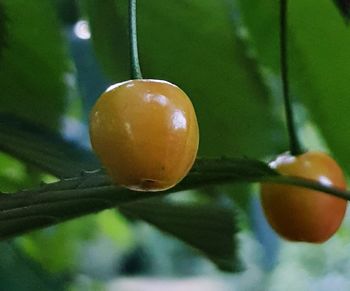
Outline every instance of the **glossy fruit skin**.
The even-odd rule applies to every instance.
[[[265,183],[261,187],[261,198],[263,209],[268,220],[273,229],[280,235],[286,239],[292,241],[301,241],[315,243],[320,243],[329,239],[337,230],[340,226],[344,217],[347,205],[347,201],[343,199],[321,192],[300,187]],[[346,187],[345,179],[341,169],[334,160],[327,155],[321,152],[307,152],[298,156],[292,156],[288,154],[284,154],[280,156],[269,165],[280,173],[284,175],[300,177],[311,179],[329,186],[333,186],[344,190]]]
[[[185,177],[194,163],[197,153],[199,141],[199,130],[195,112],[191,102],[187,95],[178,87],[166,81],[146,79],[140,80],[131,80],[113,85],[104,92],[97,101],[92,110],[90,117],[90,138],[93,148],[115,183],[136,191],[161,191],[172,187]]]

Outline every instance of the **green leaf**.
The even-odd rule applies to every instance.
[[[81,241],[91,238],[96,230],[96,228],[94,224],[95,220],[93,216],[88,216],[83,219],[74,220],[54,228],[49,229],[46,231],[34,232],[29,235],[21,237],[17,242],[29,257],[36,260],[46,270],[52,273],[67,272],[71,272],[76,269],[79,261],[78,260],[77,252],[81,246]]]
[[[307,1],[298,0],[289,2],[289,57],[290,81],[292,92],[292,96],[305,105],[312,119],[316,123],[327,143],[341,165],[349,172],[350,168],[350,157],[349,152],[350,142],[349,119],[350,98],[349,97],[350,85],[348,76],[350,75],[350,32],[331,1],[321,1],[313,0]],[[240,10],[243,21],[248,29],[251,43],[255,49],[258,58],[262,65],[272,70],[275,74],[279,74],[279,55],[278,34],[279,24],[278,20],[279,14],[278,1],[265,2],[253,0],[240,0]]]
[[[160,217],[158,213],[153,213],[154,218],[150,212],[140,211],[140,205],[150,210],[154,208],[154,201],[146,201],[136,206],[129,204],[124,206],[120,212],[136,216],[149,222],[161,229],[169,232],[205,253],[222,269],[233,271],[236,260],[233,255],[233,233],[236,228],[232,226],[234,218],[227,219],[227,210],[198,205],[190,207],[185,206],[181,207],[167,203],[157,202],[157,212],[168,213],[166,226],[164,222],[164,217]],[[89,168],[98,165],[91,152],[82,149],[56,135],[51,132],[20,119],[0,114],[0,148],[21,158],[25,161],[33,164],[56,175],[65,176],[80,173],[82,168]],[[67,261],[63,259],[58,259],[46,260],[38,250],[43,248],[40,243],[44,241],[47,248],[60,242],[64,233],[60,227],[54,236],[50,236],[46,239],[47,233],[34,233],[32,237],[27,239],[25,246],[30,246],[29,253],[39,261],[46,261],[45,265],[51,270],[58,270],[67,267]],[[188,236],[188,225],[180,224],[184,216],[189,218],[195,213],[206,218],[206,220],[219,223],[222,227],[230,230],[223,233],[214,233],[208,230],[204,233],[213,236],[205,242],[196,238],[192,230],[193,236]],[[50,224],[55,222],[57,218],[48,213],[37,217],[30,214],[27,218],[16,217],[8,226],[3,225],[3,230],[15,231],[22,227],[20,221],[26,222],[28,228],[46,222]],[[64,258],[74,250],[76,240],[72,240],[70,244],[60,250]],[[205,229],[205,225],[201,221],[206,222],[201,216],[201,220],[193,221],[194,229]],[[215,253],[213,245],[209,242],[218,242],[216,249],[221,250]]]
[[[164,192],[153,192],[147,193],[130,191],[121,187],[116,187],[112,185],[109,178],[99,171],[91,173],[87,172],[81,177],[64,180],[44,186],[37,190],[20,192],[12,195],[4,194],[0,195],[0,238],[19,234],[40,227],[56,224],[65,220],[91,213],[123,204],[165,194],[194,188],[208,184],[227,181],[241,179],[248,176],[251,178],[273,172],[265,164],[255,161],[239,160],[237,161],[202,161],[198,163],[189,179],[185,179],[183,183],[172,189]],[[227,165],[228,172],[221,176],[216,169],[221,166]],[[266,169],[259,169],[265,165]]]
[[[89,171],[80,171],[81,177],[68,179],[42,186],[37,190],[26,191],[11,195],[5,194],[0,195],[0,210],[13,209],[11,213],[4,212],[0,215],[14,219],[22,219],[22,211],[33,219],[33,227],[24,227],[24,231],[30,230],[41,225],[51,225],[61,221],[111,207],[156,196],[160,196],[179,191],[197,188],[202,186],[226,183],[243,182],[268,182],[293,184],[330,193],[349,200],[348,192],[326,187],[311,181],[290,177],[280,176],[265,163],[257,160],[219,158],[221,159],[197,159],[189,175],[178,185],[174,188],[164,192],[136,192],[112,185],[110,179],[101,170]],[[0,116],[0,135],[11,130],[14,141],[18,140],[22,145],[22,152],[11,151],[15,155],[28,162],[34,161],[35,157],[38,161],[36,165],[40,167],[50,169],[55,167],[47,167],[44,158],[39,155],[45,149],[51,157],[57,158],[56,155],[63,160],[66,165],[72,167],[78,172],[80,163],[93,166],[96,161],[89,162],[92,154],[87,151],[80,152],[80,148],[74,148],[73,144],[67,142],[57,135],[53,137],[54,142],[50,143],[46,137],[50,133],[32,124],[25,124],[23,120],[16,120],[7,116]],[[25,151],[25,146],[34,140],[34,146],[32,151]],[[6,150],[6,140],[0,139],[0,146]],[[42,220],[35,221],[40,215]],[[8,149],[13,142],[11,140],[8,145]],[[81,203],[79,208],[73,207]],[[18,207],[24,207],[20,211]],[[70,206],[65,209],[65,205]],[[16,229],[11,229],[16,233]],[[70,155],[71,150],[74,154]],[[40,211],[36,212],[37,207]]]
[[[231,17],[226,0],[177,0],[167,1],[150,0],[138,2],[139,47],[142,69],[145,77],[168,80],[180,86],[190,97],[195,106],[201,133],[199,155],[208,156],[221,155],[259,157],[266,155],[273,144],[279,144],[279,126],[271,113],[269,93],[259,76],[255,62],[246,56],[244,46],[236,36],[231,21]],[[128,58],[127,23],[127,1],[107,1],[85,0],[95,47],[103,65],[115,82],[125,80],[129,71],[126,65]]]
[[[11,194],[0,194],[0,238],[4,239],[85,215],[109,208],[119,206],[122,212],[136,216],[181,239],[204,253],[223,270],[236,270],[236,260],[234,259],[233,238],[236,229],[233,225],[233,218],[227,219],[227,210],[218,208],[199,205],[193,206],[182,206],[143,200],[155,196],[159,196],[178,191],[197,188],[201,186],[232,182],[273,181],[278,177],[278,182],[286,183],[300,183],[300,180],[294,181],[290,178],[280,177],[264,163],[257,161],[245,159],[221,159],[217,160],[197,160],[189,176],[177,186],[169,191],[149,193],[130,191],[120,187],[113,186],[110,181],[101,171],[89,172],[82,172],[82,177],[69,179],[43,186],[39,189]],[[2,120],[7,122],[0,122],[0,137],[6,132],[12,139],[0,139],[8,141],[0,144],[3,149],[13,149],[12,153],[19,156],[26,161],[32,162],[48,170],[52,170],[62,173],[67,166],[74,172],[78,171],[80,166],[90,160],[91,153],[79,150],[63,140],[57,135],[53,137],[46,131],[21,121],[2,116]],[[213,228],[206,228],[207,221],[228,231],[213,232]],[[60,268],[62,261],[53,260],[54,268]],[[336,194],[348,197],[346,193],[337,191]],[[319,187],[323,187],[316,183],[311,183],[311,187]],[[61,160],[63,167],[53,161]],[[306,181],[306,185],[310,187],[310,182]],[[325,189],[329,191],[336,191],[333,189]],[[69,252],[71,248],[64,250]]]
[[[59,24],[54,13],[53,4],[48,0],[35,0],[31,1],[21,0],[4,0],[2,3],[8,19],[7,25],[8,29],[7,45],[2,55],[0,70],[0,94],[1,112],[9,112],[26,117],[39,123],[54,128],[58,127],[61,115],[65,108],[66,87],[65,80],[69,74],[67,56],[64,46]]]
[[[238,230],[235,216],[232,209],[205,205],[177,203],[156,199],[149,199],[146,201],[142,201],[130,204],[124,205],[119,208],[123,213],[135,216],[180,239],[200,251],[223,270],[233,272],[241,269],[238,263],[237,253],[238,247],[234,238]]]
[[[6,290],[20,290],[33,291],[42,290],[59,291],[66,290],[65,287],[71,279],[65,274],[53,274],[42,268],[42,266],[32,261],[25,255],[23,253],[16,242],[2,242],[0,245],[0,254],[2,259],[2,263],[0,266],[0,275],[1,289]]]
[[[248,49],[250,49],[256,56],[259,62],[260,66],[267,67],[277,73],[279,73],[280,64],[279,51],[279,1],[273,1],[265,2],[254,0],[240,0],[236,2],[231,0],[231,5],[232,13],[241,17],[232,18],[235,20],[233,25],[239,26],[241,30],[246,31],[243,40],[247,42]]]
[[[238,157],[244,156],[258,158],[264,157],[271,153],[271,148],[276,147],[283,150],[281,124],[274,116],[269,93],[258,73],[258,69],[254,60],[247,56],[245,46],[236,35],[231,19],[231,14],[226,0],[175,0],[167,1],[150,0],[138,2],[138,30],[141,67],[145,78],[155,78],[167,80],[180,86],[188,95],[194,104],[200,128],[200,138],[199,155],[204,157],[224,155]],[[83,0],[87,13],[97,54],[106,71],[115,83],[129,78],[127,24],[127,1],[115,0],[102,1],[94,0]],[[238,191],[227,186],[224,191],[230,194],[236,204],[247,205],[250,198],[246,189]]]
[[[133,249],[138,241],[135,237],[134,229],[132,228],[129,220],[125,218],[122,214],[117,211],[111,210],[103,211],[96,216],[96,225],[100,233],[101,233],[108,238],[113,241],[116,246],[118,246],[118,249],[124,252],[127,252]]]
[[[291,15],[290,19],[295,45],[298,52],[290,62],[302,65],[296,67],[293,75],[297,91],[300,95],[300,99],[307,107],[312,117],[321,130],[330,148],[346,171],[350,172],[350,161],[349,150],[350,144],[349,115],[350,101],[349,97],[350,85],[348,76],[350,75],[350,32],[347,28],[330,1],[302,1],[298,0],[291,2]],[[313,9],[312,20],[306,12]]]
[[[124,188],[112,185],[110,179],[99,171],[91,173],[86,172],[84,176],[64,180],[43,186],[36,190],[29,190],[11,194],[0,194],[0,238],[3,239],[36,229],[59,223],[74,218],[106,209],[142,200],[208,185],[239,182],[259,182],[285,184],[290,184],[308,188],[332,194],[350,201],[350,193],[332,187],[328,187],[313,181],[299,178],[280,176],[264,163],[255,160],[239,159],[213,159],[211,160],[198,160],[190,173],[183,181],[173,188],[163,192],[143,192],[131,191]]]
[[[2,52],[6,45],[7,33],[7,19],[4,6],[3,3],[0,3],[0,65],[1,63]]]
[[[350,1],[348,0],[333,0],[333,1],[338,8],[340,12],[344,17],[348,22],[350,18]]]
[[[127,30],[120,15],[118,14],[119,6],[115,0],[106,0],[102,1],[94,0],[83,0],[79,2],[82,9],[88,18],[94,47],[98,57],[102,64],[107,74],[112,77],[114,81],[119,81],[127,79],[129,75],[128,44]]]
[[[89,151],[82,148],[71,142],[66,141],[60,136],[46,129],[24,119],[17,118],[13,116],[4,114],[0,114],[0,150],[4,151],[17,157],[28,163],[32,164],[58,177],[69,177],[78,175],[83,170],[96,169],[99,165],[93,154]]]

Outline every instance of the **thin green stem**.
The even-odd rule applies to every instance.
[[[288,0],[280,0],[280,54],[282,85],[287,127],[289,138],[289,143],[290,151],[292,155],[298,155],[302,153],[302,150],[298,138],[295,126],[294,116],[289,94],[288,69],[288,36],[287,31],[288,21],[287,17],[288,13]]]
[[[136,4],[136,0],[129,0],[129,30],[130,50],[130,54],[131,74],[131,78],[134,79],[142,79],[142,75],[140,67],[138,52],[137,35],[137,25]]]

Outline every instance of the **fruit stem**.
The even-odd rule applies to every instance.
[[[131,79],[142,79],[142,75],[140,66],[138,53],[137,34],[137,25],[136,4],[136,0],[129,0],[129,31],[130,51],[130,55],[131,75]]]
[[[290,151],[292,155],[298,155],[303,152],[300,145],[298,137],[296,131],[293,111],[290,99],[289,89],[288,74],[288,45],[287,38],[288,40],[287,29],[288,21],[287,17],[288,13],[288,0],[280,0],[280,58],[281,70],[282,86],[287,127],[289,138],[289,143]]]

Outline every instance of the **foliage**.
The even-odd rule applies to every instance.
[[[61,115],[64,112],[68,88],[64,81],[69,75],[67,54],[58,22],[53,11],[53,7],[50,1],[20,1],[4,0],[3,5],[8,20],[6,24],[8,29],[6,47],[3,52],[0,70],[0,82],[1,92],[0,99],[2,112],[14,113],[29,118],[52,128],[58,128]]]
[[[348,0],[334,0],[335,3],[338,7],[340,11],[348,22],[350,15],[350,1]]]
[[[321,131],[328,145],[342,166],[349,171],[349,159],[348,150],[350,140],[348,126],[348,110],[350,106],[350,100],[348,96],[348,77],[350,73],[350,60],[348,56],[348,48],[350,44],[349,31],[331,1],[298,1],[290,1],[289,10],[289,25],[290,29],[289,38],[290,64],[292,93],[307,109],[310,116]],[[243,1],[239,1],[243,25],[249,31],[250,39],[260,63],[274,74],[278,74],[279,70],[278,59],[279,52],[278,39],[278,1],[271,2],[267,5],[260,1]],[[254,5],[256,9],[250,9]]]
[[[175,188],[163,193],[144,193],[132,192],[111,184],[91,151],[61,137],[62,121],[69,111],[67,105],[72,99],[86,101],[83,96],[76,96],[77,88],[74,61],[69,55],[70,35],[64,33],[53,3],[48,0],[3,0],[0,6],[0,151],[5,154],[0,155],[0,191],[9,193],[0,195],[0,238],[5,239],[109,208],[118,207],[120,213],[130,219],[141,219],[189,244],[211,260],[220,268],[227,271],[237,271],[240,266],[237,254],[236,236],[239,224],[236,204],[221,203],[222,195],[211,195],[209,203],[205,203],[205,195],[197,196],[192,202],[176,203],[164,195],[190,189],[197,189],[214,185],[259,182],[272,182],[298,185],[327,192],[349,200],[350,194],[306,180],[279,176],[260,160],[285,149],[286,144],[280,115],[279,87],[278,38],[278,1],[268,3],[257,0],[201,0],[139,1],[139,26],[141,62],[145,78],[166,79],[177,84],[187,92],[195,105],[201,130],[200,155],[215,159],[199,158],[190,174]],[[330,149],[348,172],[350,162],[348,152],[350,138],[347,122],[350,105],[348,96],[348,79],[350,67],[348,53],[349,41],[347,28],[331,1],[307,1],[297,0],[290,3],[290,56],[292,89],[306,115],[303,120],[315,122]],[[109,79],[115,83],[128,78],[127,0],[81,0],[79,13],[89,20],[96,55]],[[40,253],[47,246],[48,254],[52,246],[58,246],[67,238],[72,243],[61,249],[61,257],[71,257],[82,240],[90,237],[95,228],[87,229],[86,224],[98,221],[91,217],[84,222],[53,228],[51,238],[44,231],[22,237],[21,248],[42,264],[46,259]],[[70,11],[72,1],[56,1],[62,20],[70,29],[78,14],[76,4],[72,16],[63,11]],[[250,192],[231,187],[218,189],[215,194],[228,190],[233,201],[249,200]],[[63,260],[53,260],[50,266],[53,271],[70,270]],[[50,174],[60,179],[54,183],[38,185],[39,180],[48,179],[41,172]],[[336,1],[344,16],[349,16],[345,2]],[[31,188],[25,191],[18,191],[24,187]],[[67,237],[70,231],[76,234]]]

